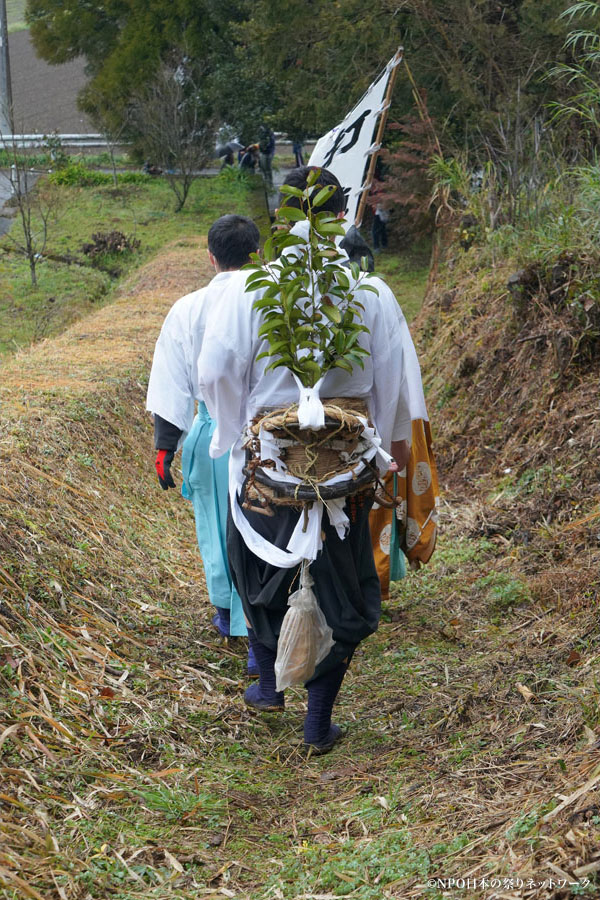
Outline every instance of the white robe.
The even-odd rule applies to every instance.
[[[198,381],[198,360],[202,346],[209,312],[219,312],[230,291],[229,282],[233,272],[221,272],[216,275],[206,287],[182,297],[173,305],[164,322],[156,345],[148,387],[146,408],[179,428],[186,434],[190,431],[194,418],[196,401],[203,400]]]
[[[252,308],[262,291],[245,292],[246,271],[233,274],[228,285],[227,301],[219,315],[213,317],[207,327],[198,365],[199,386],[210,414],[217,426],[210,447],[211,456],[217,457],[231,449],[230,468],[230,504],[234,521],[250,550],[261,558],[278,566],[290,567],[302,560],[315,558],[320,548],[322,503],[313,503],[308,530],[302,531],[301,522],[286,551],[278,549],[254,532],[240,510],[237,498],[243,479],[244,454],[241,437],[243,430],[260,409],[287,406],[298,401],[298,388],[291,373],[283,367],[264,372],[268,359],[257,360],[257,356],[269,346],[266,339],[257,337],[262,315]],[[337,368],[327,372],[320,390],[321,397],[364,397],[381,441],[382,450],[389,452],[392,441],[411,440],[413,418],[427,418],[419,366],[411,337],[404,318],[391,290],[379,278],[371,277],[367,280],[378,289],[379,294],[358,291],[356,297],[364,304],[363,321],[370,331],[359,339],[370,355],[364,358],[364,369],[355,365],[351,374]],[[338,520],[343,529],[343,510],[330,503],[329,518]]]

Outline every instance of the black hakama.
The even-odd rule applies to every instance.
[[[347,498],[346,511],[350,521],[349,534],[341,541],[324,510],[322,527],[325,537],[322,550],[309,569],[314,582],[314,591],[328,624],[332,629],[335,643],[327,657],[316,667],[315,678],[329,671],[351,656],[359,642],[377,629],[381,607],[380,583],[374,563],[368,519],[373,497],[366,492]],[[234,524],[229,510],[227,526],[227,550],[234,584],[241,597],[244,611],[258,641],[276,651],[278,637],[287,608],[289,594],[298,589],[299,567],[279,568],[265,562],[250,551]],[[298,520],[298,508],[274,506],[275,513],[272,517],[244,509],[243,513],[255,531],[281,549],[286,547]]]

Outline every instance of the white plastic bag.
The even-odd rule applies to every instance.
[[[289,596],[288,609],[283,621],[278,642],[277,658],[275,663],[276,683],[276,690],[280,691],[289,686],[305,682],[313,676],[316,666],[326,657],[334,643],[332,630],[329,626],[312,590],[313,580],[309,573],[309,561],[303,560],[300,579],[300,589]]]

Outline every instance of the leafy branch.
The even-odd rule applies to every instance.
[[[286,199],[278,211],[274,233],[265,243],[262,255],[252,254],[246,291],[265,290],[253,306],[263,314],[258,334],[267,340],[269,347],[256,358],[270,358],[265,372],[283,366],[295,374],[305,387],[313,387],[326,372],[336,366],[351,373],[355,364],[364,367],[363,357],[370,353],[360,342],[361,333],[370,331],[361,321],[364,306],[356,296],[357,289],[379,293],[373,286],[364,284],[366,260],[362,267],[355,263],[347,265],[347,257],[336,248],[335,237],[345,235],[343,222],[327,211],[318,211],[338,188],[319,184],[320,169],[309,173],[306,190],[283,184],[281,192]],[[305,228],[293,227],[305,222]]]

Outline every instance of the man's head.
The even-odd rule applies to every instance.
[[[257,251],[260,239],[258,228],[252,220],[243,216],[230,214],[221,217],[213,223],[208,233],[208,246],[209,256],[217,271],[228,271],[238,269],[249,261],[250,254]]]
[[[322,186],[334,185],[338,188],[325,203],[318,208],[318,212],[326,211],[337,216],[344,212],[346,203],[342,186],[334,174],[323,167],[316,182]],[[286,177],[285,183],[301,190],[305,190],[310,172],[320,167],[310,166],[301,166],[290,171]],[[281,194],[279,202],[281,206],[285,202],[287,206],[299,207],[301,202],[298,198],[291,196],[287,199]]]

